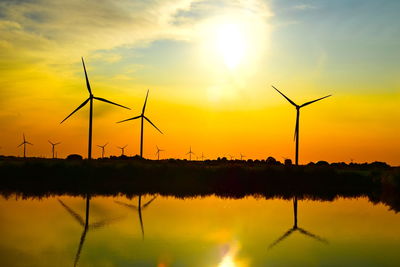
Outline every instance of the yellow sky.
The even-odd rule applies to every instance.
[[[344,6],[317,2],[315,6],[294,6],[290,2],[238,1],[234,3],[227,1],[163,1],[145,4],[136,2],[105,2],[99,5],[90,0],[83,9],[81,1],[62,2],[41,0],[36,3],[23,2],[19,3],[3,2],[0,17],[0,105],[0,155],[22,155],[22,149],[15,147],[21,143],[23,132],[34,146],[28,148],[28,156],[50,156],[51,148],[46,140],[61,141],[58,151],[60,158],[72,153],[87,154],[88,107],[84,108],[60,126],[60,121],[88,97],[80,57],[84,56],[94,95],[131,107],[129,111],[98,102],[94,103],[94,157],[100,156],[100,150],[95,146],[109,142],[105,155],[118,155],[118,147],[127,144],[126,154],[131,155],[139,154],[140,125],[138,121],[116,124],[120,120],[139,115],[147,89],[150,89],[147,115],[165,134],[161,135],[147,123],[145,127],[144,157],[155,158],[156,145],[166,150],[161,157],[183,158],[190,147],[200,156],[202,152],[208,158],[231,155],[239,159],[241,153],[255,160],[273,156],[280,160],[294,157],[293,136],[296,110],[270,86],[275,85],[298,104],[329,94],[334,96],[306,107],[301,111],[300,130],[300,163],[320,160],[369,162],[377,160],[398,165],[400,157],[399,124],[399,65],[392,54],[399,40],[392,37],[397,28],[390,23],[391,13],[382,21],[373,15],[374,9],[391,10],[390,4],[376,6],[368,1],[357,8],[371,14],[368,18],[361,13],[356,16],[343,12]],[[330,16],[321,15],[329,9]],[[358,27],[365,21],[366,27]]]

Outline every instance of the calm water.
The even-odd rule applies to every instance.
[[[139,203],[138,197],[131,199],[124,198],[92,197],[89,202],[84,198],[62,196],[43,199],[26,200],[0,199],[0,235],[2,240],[0,250],[0,266],[85,266],[218,266],[222,267],[245,266],[400,266],[400,215],[381,204],[373,205],[366,199],[339,199],[333,202],[322,202],[303,200],[297,202],[297,226],[295,220],[295,202],[277,199],[271,200],[251,198],[236,200],[212,197],[191,199],[182,199],[148,196],[142,196]]]

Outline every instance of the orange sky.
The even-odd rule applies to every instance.
[[[156,145],[166,150],[160,157],[183,158],[190,147],[199,156],[203,153],[208,159],[222,156],[239,158],[241,153],[255,160],[273,156],[280,160],[294,157],[293,135],[295,120],[295,109],[271,87],[271,83],[284,92],[298,104],[329,94],[334,96],[306,107],[301,111],[300,130],[300,164],[318,160],[356,162],[384,161],[396,165],[400,164],[399,133],[400,68],[396,49],[399,44],[399,27],[395,11],[397,4],[386,1],[378,4],[373,1],[354,2],[352,13],[348,11],[344,2],[326,3],[317,1],[312,5],[295,5],[289,1],[240,1],[234,4],[228,1],[217,1],[213,4],[203,1],[162,1],[158,3],[105,2],[100,5],[89,0],[83,8],[81,1],[40,1],[34,2],[1,2],[0,28],[0,154],[21,156],[22,132],[34,146],[28,148],[28,156],[51,156],[51,147],[47,140],[63,142],[57,149],[59,158],[72,153],[87,154],[88,107],[82,109],[62,125],[58,123],[88,97],[80,57],[84,56],[94,95],[131,107],[131,111],[98,102],[94,103],[93,157],[99,157],[101,150],[95,146],[109,142],[105,156],[120,154],[118,147],[127,144],[126,155],[139,154],[140,123],[136,121],[119,124],[114,122],[140,114],[146,92],[150,88],[147,116],[166,134],[162,135],[146,123],[144,157],[155,158]]]

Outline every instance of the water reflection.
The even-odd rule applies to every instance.
[[[277,245],[288,237],[293,233],[296,231],[304,235],[312,238],[318,241],[323,243],[328,244],[328,240],[310,232],[300,227],[298,227],[297,218],[297,213],[298,201],[297,197],[294,197],[293,200],[294,221],[293,227],[291,228],[275,241],[269,246],[269,250],[270,249]]]
[[[121,219],[122,218],[118,218],[104,219],[93,223],[89,223],[90,205],[90,201],[91,197],[90,194],[87,194],[86,197],[85,219],[84,221],[81,215],[80,215],[76,212],[70,207],[61,200],[57,199],[58,201],[61,205],[72,217],[75,221],[83,227],[83,232],[82,232],[78,248],[75,257],[74,262],[74,266],[77,266],[86,236],[89,230],[96,230]]]
[[[145,209],[158,197],[156,196],[155,196],[144,204],[143,206],[141,203],[142,195],[139,195],[138,200],[138,205],[129,204],[124,202],[119,201],[115,200],[117,201],[113,201],[118,204],[126,207],[137,211],[141,228],[142,236],[142,240],[144,240],[144,227],[142,213],[142,208],[143,210]]]

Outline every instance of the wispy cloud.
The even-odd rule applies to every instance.
[[[300,10],[307,10],[316,9],[317,7],[313,5],[309,4],[298,4],[294,6],[293,5],[293,9]]]

